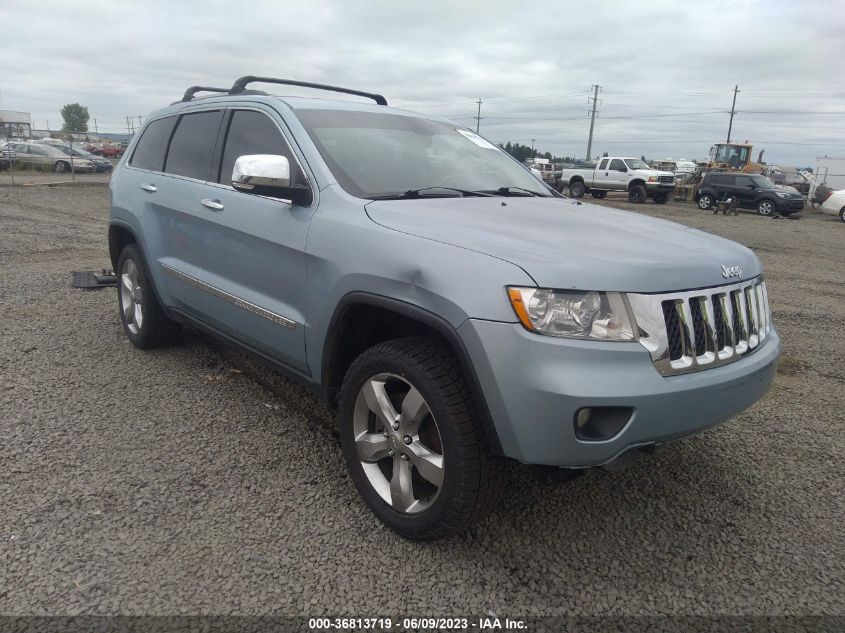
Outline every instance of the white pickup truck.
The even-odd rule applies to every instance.
[[[561,171],[560,182],[562,186],[568,187],[569,195],[574,198],[581,198],[588,192],[595,198],[604,198],[608,191],[627,191],[630,202],[643,203],[650,197],[655,203],[662,204],[667,201],[676,183],[673,172],[653,170],[644,161],[635,158],[619,157],[601,157],[594,167],[565,169]]]

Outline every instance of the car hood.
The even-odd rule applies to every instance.
[[[366,211],[373,221],[388,228],[499,258],[519,266],[542,287],[639,292],[661,292],[714,286],[739,281],[723,277],[722,267],[740,266],[743,279],[753,278],[762,272],[759,260],[749,249],[729,240],[671,222],[652,218],[635,213],[582,203],[563,198],[499,197],[375,201],[367,204]]]

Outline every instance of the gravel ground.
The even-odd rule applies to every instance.
[[[616,474],[594,471],[570,483],[549,488],[534,482],[523,468],[514,468],[508,490],[493,517],[464,535],[430,545],[409,544],[380,525],[359,500],[344,471],[330,412],[305,391],[192,334],[183,346],[151,353],[134,350],[120,331],[114,290],[87,292],[70,288],[70,271],[108,267],[105,233],[109,192],[102,185],[0,189],[0,614],[27,614],[472,614],[810,614],[845,615],[845,444],[842,433],[845,386],[844,226],[833,218],[808,211],[800,220],[712,216],[685,205],[639,205],[636,211],[668,218],[736,239],[756,250],[766,266],[775,322],[783,339],[783,356],[775,386],[764,400],[718,429],[666,447]],[[609,199],[602,204],[626,207],[627,202]]]

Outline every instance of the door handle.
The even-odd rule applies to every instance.
[[[140,187],[142,190],[153,193],[157,191],[157,187],[153,184],[141,184]]]
[[[201,200],[201,204],[205,207],[212,210],[219,211],[224,209],[224,205],[218,200],[206,199]]]

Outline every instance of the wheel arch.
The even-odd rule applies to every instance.
[[[436,337],[443,341],[455,355],[467,381],[483,428],[493,454],[502,455],[502,448],[485,397],[467,349],[454,327],[442,317],[410,303],[375,294],[355,291],[344,296],[337,305],[330,321],[323,347],[321,363],[321,386],[324,398],[331,407],[336,408],[341,385],[346,372],[359,354],[372,345],[399,337],[420,335]]]
[[[633,186],[640,185],[644,187],[645,187],[646,184],[644,180],[638,178],[629,182],[628,186],[628,190],[629,192]]]
[[[112,269],[116,271],[119,258],[121,252],[125,246],[131,243],[137,244],[140,249],[140,244],[132,228],[125,224],[113,221],[109,224],[108,233],[109,254],[112,265]]]

